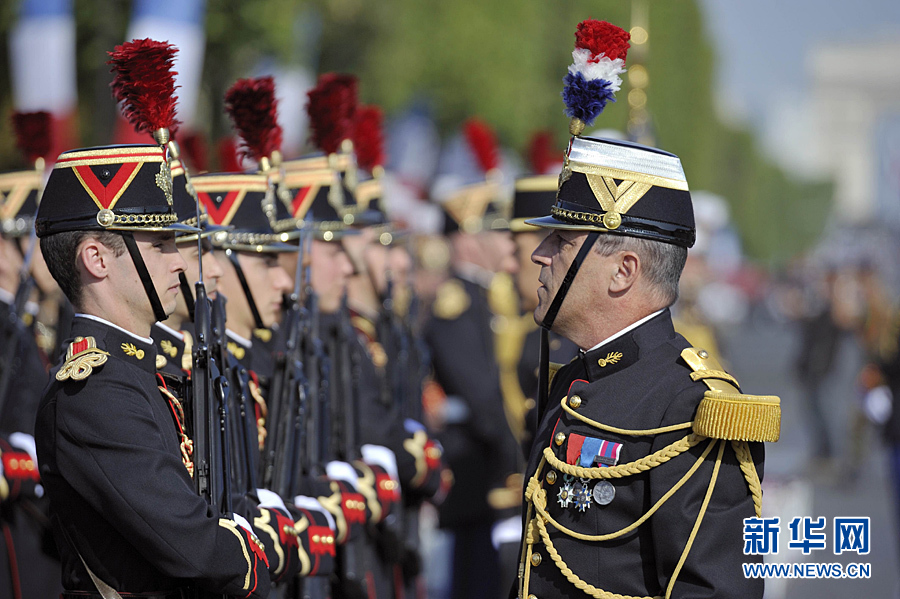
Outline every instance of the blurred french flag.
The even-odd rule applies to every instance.
[[[132,15],[125,41],[148,38],[173,44],[178,48],[174,63],[176,89],[178,118],[182,123],[178,133],[178,140],[194,134],[205,51],[205,0],[134,0]],[[116,124],[115,143],[147,143],[151,139],[149,135],[136,133],[131,125],[120,116]]]
[[[10,52],[14,109],[23,112],[48,111],[53,117],[51,155],[54,159],[61,152],[78,146],[77,124],[76,41],[73,0],[21,0],[19,14],[10,34]]]

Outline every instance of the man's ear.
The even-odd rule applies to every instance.
[[[76,254],[76,265],[86,274],[90,277],[97,280],[104,279],[109,275],[110,261],[113,256],[113,252],[103,244],[96,237],[88,237],[79,244]]]
[[[622,251],[617,254],[617,258],[613,263],[614,271],[610,281],[610,292],[614,294],[620,294],[629,290],[636,282],[641,270],[641,264],[639,256],[635,252],[629,251]]]

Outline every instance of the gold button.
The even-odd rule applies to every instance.
[[[542,557],[540,553],[533,553],[531,557],[531,562],[533,566],[537,566],[541,563],[542,559]]]
[[[566,437],[565,433],[561,432],[558,432],[555,437],[555,441],[556,445],[561,446],[565,441]]]
[[[539,599],[534,595],[532,594],[528,596],[528,599]]]
[[[709,357],[709,355],[707,351],[702,349],[698,351],[698,356],[703,359],[705,359]]]
[[[550,484],[555,484],[555,483],[557,479],[557,474],[556,472],[551,470],[547,473],[546,477],[546,481]]]
[[[579,408],[582,402],[580,396],[576,395],[572,395],[569,399],[569,404],[571,408],[575,409]]]

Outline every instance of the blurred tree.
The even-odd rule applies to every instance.
[[[631,5],[617,0],[560,0],[550,3],[539,0],[378,0],[207,0],[207,50],[199,116],[211,141],[230,133],[230,125],[222,109],[222,97],[235,78],[251,75],[265,57],[290,66],[303,65],[316,72],[339,70],[360,76],[362,101],[381,104],[390,115],[423,98],[430,104],[443,132],[452,134],[467,117],[478,116],[494,124],[503,144],[523,150],[535,129],[556,130],[558,147],[566,146],[567,122],[560,97],[561,81],[571,60],[575,24],[587,17],[602,18],[629,28]],[[680,155],[693,189],[708,189],[728,199],[748,255],[765,262],[780,263],[816,242],[831,206],[830,184],[794,181],[761,153],[748,131],[728,126],[717,117],[713,97],[715,53],[704,28],[703,16],[696,0],[649,3],[649,38],[644,65],[648,73],[647,106],[659,146]],[[78,77],[82,143],[107,143],[112,133],[114,107],[107,87],[110,80],[104,53],[124,38],[132,3],[127,0],[76,0],[78,35]],[[0,11],[0,108],[6,116],[11,110],[7,47],[17,2],[3,2]],[[629,110],[626,85],[598,122],[597,127],[625,130]],[[0,166],[7,168],[21,164],[13,148],[8,119],[0,117]]]

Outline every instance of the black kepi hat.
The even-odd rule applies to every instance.
[[[691,248],[695,240],[695,227],[689,189],[680,160],[675,154],[629,142],[576,136],[571,139],[559,180],[556,200],[548,216],[525,221],[530,224],[546,228],[593,231],[639,237]]]
[[[66,231],[110,230],[115,231],[196,231],[195,227],[177,224],[178,218],[173,206],[173,184],[164,149],[157,145],[124,145],[81,149],[64,152],[57,160],[49,177],[36,218],[36,229],[39,237]]]

